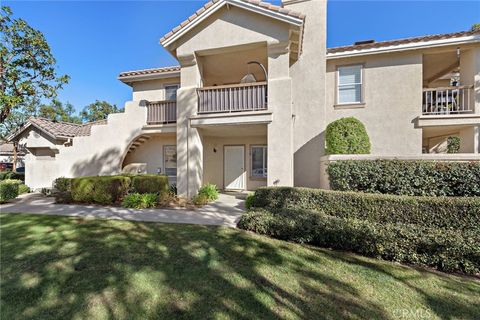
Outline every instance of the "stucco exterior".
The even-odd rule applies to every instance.
[[[416,159],[431,159],[437,155],[423,155],[422,152],[445,153],[448,136],[460,137],[461,159],[480,159],[480,35],[470,32],[406,41],[402,40],[326,49],[326,16],[327,4],[325,0],[284,0],[282,7],[268,6],[241,0],[215,0],[203,7],[159,41],[178,61],[179,66],[131,71],[120,74],[119,79],[132,88],[132,101],[127,102],[124,113],[109,115],[106,124],[92,126],[89,135],[56,139],[31,126],[14,137],[25,143],[29,152],[26,156],[26,183],[33,188],[51,187],[53,180],[59,176],[106,175],[118,173],[126,166],[135,165],[149,173],[164,172],[163,147],[175,145],[177,153],[177,189],[180,196],[193,197],[204,183],[213,183],[224,189],[225,168],[224,151],[226,146],[245,146],[244,173],[246,178],[244,188],[250,191],[262,186],[287,186],[324,187],[327,180],[322,164],[325,158],[325,130],[328,124],[343,117],[354,117],[364,123],[370,138],[374,157],[400,157]],[[352,104],[338,104],[338,67],[361,65],[361,102]],[[469,108],[457,113],[454,108],[460,100],[451,101],[437,112],[426,113],[425,90],[449,90],[450,100],[456,99],[460,92],[469,94]],[[266,146],[267,178],[253,178],[251,174],[251,147],[255,145]],[[166,104],[165,85],[180,84],[175,102]],[[451,87],[450,73],[459,73],[461,87]],[[200,92],[205,93],[207,112],[200,109]],[[176,121],[166,121],[167,108],[176,114]]]

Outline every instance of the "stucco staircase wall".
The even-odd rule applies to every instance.
[[[59,164],[59,176],[72,177],[98,175],[109,175],[119,173],[121,169],[122,162],[133,141],[141,135],[142,127],[146,125],[147,109],[143,102],[133,101],[126,102],[124,113],[109,114],[106,125],[96,125],[91,128],[91,132],[89,136],[77,137],[73,138],[72,146],[64,148],[57,156],[57,160]]]

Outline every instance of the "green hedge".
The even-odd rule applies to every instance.
[[[370,154],[371,144],[365,126],[357,119],[353,117],[339,119],[329,124],[326,129],[325,139],[326,141],[326,152],[329,154]]]
[[[330,185],[333,190],[350,191],[360,191],[364,192],[403,195],[428,196],[480,196],[480,161],[472,162],[447,162],[425,161],[379,160],[349,160],[332,162],[328,166],[327,171],[329,175]]]
[[[0,172],[0,181],[3,180],[11,179],[12,180],[20,180],[24,182],[25,180],[25,173],[21,172],[17,172],[6,170],[8,171],[4,171]]]
[[[420,225],[425,227],[442,228],[457,230],[475,230],[480,233],[480,198],[473,197],[469,198],[447,197],[414,197],[334,191],[330,191],[318,189],[279,187],[268,187],[259,189],[255,192],[252,207],[265,208],[274,211],[291,208],[296,209],[304,209],[322,211],[326,214],[343,218],[353,218],[382,223],[403,223]]]
[[[480,272],[480,234],[476,232],[463,232],[456,230],[447,230],[439,228],[430,228],[419,225],[409,224],[378,223],[359,219],[334,217],[320,212],[301,210],[286,209],[275,213],[263,210],[249,212],[241,217],[238,226],[243,229],[285,240],[312,244],[318,246],[351,251],[365,255],[399,262],[431,266],[443,271],[451,272],[458,271],[473,274]]]
[[[129,189],[131,181],[130,177],[120,176],[95,176],[91,177],[83,177],[71,179],[71,196],[73,201],[80,202],[106,204],[111,204],[119,202],[127,193]]]
[[[136,175],[131,177],[131,184],[133,192],[144,194],[145,193],[155,193],[157,194],[169,192],[168,176],[149,174],[145,175]]]
[[[0,181],[0,203],[4,203],[8,201],[16,198],[19,194],[19,186],[21,182],[22,181],[18,180],[6,179],[8,180],[4,180]]]

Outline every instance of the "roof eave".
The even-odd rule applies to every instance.
[[[162,79],[175,77],[179,77],[180,75],[180,71],[170,71],[166,72],[162,72],[151,74],[124,76],[118,76],[117,79],[124,83],[128,85],[133,82],[143,81],[150,80]]]
[[[239,0],[220,0],[214,4],[209,8],[203,12],[184,26],[167,38],[162,41],[160,38],[160,43],[163,47],[169,51],[172,50],[168,47],[176,41],[181,37],[222,7],[227,4],[235,6],[273,18],[279,20],[301,27],[304,23],[304,19],[295,17],[279,12],[275,12],[266,8],[256,5]]]
[[[388,46],[384,47],[374,48],[355,50],[344,51],[332,53],[327,53],[327,59],[335,59],[344,58],[367,55],[387,53],[396,52],[400,52],[405,51],[439,47],[445,46],[466,44],[480,42],[480,35],[473,35],[469,36],[455,38],[420,42],[397,45]]]

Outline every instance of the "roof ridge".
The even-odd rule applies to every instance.
[[[34,119],[38,119],[51,122],[54,123],[65,124],[77,126],[81,126],[84,124],[80,124],[71,122],[63,121],[59,121],[51,119],[44,117],[38,117],[40,116],[34,117],[33,116],[29,118],[29,120],[33,118]]]
[[[164,69],[180,69],[180,66],[178,65],[173,65],[171,66],[157,67],[153,68],[149,68],[133,70],[125,71],[120,72],[120,74],[123,74],[136,72],[153,71]]]

